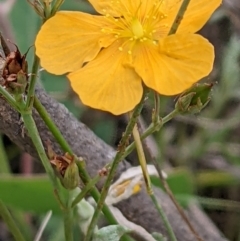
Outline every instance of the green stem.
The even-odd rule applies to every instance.
[[[34,121],[30,110],[28,111],[22,111],[22,116],[25,126],[27,129],[29,134],[41,160],[44,167],[50,179],[57,194],[59,195],[59,185],[55,174],[52,168],[48,158],[45,152],[45,150],[40,137],[36,126]],[[72,230],[72,211],[70,207],[67,207],[67,209],[64,209],[64,226],[65,236],[67,241],[73,241]],[[60,201],[61,203],[61,199],[59,197]]]
[[[37,111],[55,138],[58,142],[61,147],[64,151],[69,153],[69,154],[73,155],[73,153],[69,145],[63,137],[61,133],[54,122],[52,120],[45,108],[41,103],[35,95],[34,98],[34,106]]]
[[[173,110],[173,111],[168,114],[168,115],[163,118],[162,119],[162,123],[163,125],[172,119],[179,114],[179,111],[176,109]]]
[[[172,241],[177,241],[177,240],[174,233],[170,223],[169,222],[161,206],[157,200],[154,194],[150,195],[150,196],[154,204],[164,223],[165,227],[166,227],[170,237]]]
[[[11,172],[10,167],[9,165],[7,156],[4,148],[3,141],[3,137],[4,136],[0,135],[0,173],[6,174],[10,174]]]
[[[25,241],[25,240],[18,227],[12,217],[10,213],[2,201],[0,199],[0,216],[1,216],[8,227],[10,232],[11,232],[14,237],[16,241]]]
[[[102,210],[105,216],[110,224],[118,224],[118,223],[114,216],[106,204],[104,204]],[[79,166],[79,162],[76,162],[79,168],[79,172],[81,173],[81,178],[85,184],[89,183],[91,180],[88,174],[85,170],[86,169],[82,169],[82,165],[80,164]],[[98,190],[94,185],[90,191],[91,195],[97,203],[100,199],[100,194]],[[132,241],[132,240],[129,236],[125,235],[120,239],[123,241]]]
[[[67,208],[65,209],[64,214],[64,224],[65,240],[68,241],[73,241],[73,212],[72,214],[73,209],[71,207],[70,198],[69,196],[68,201]],[[70,196],[70,193],[69,194]]]
[[[169,35],[174,34],[176,33],[179,26],[183,18],[189,4],[191,0],[184,0],[176,16],[174,21],[168,34]]]
[[[17,103],[11,94],[8,92],[0,85],[0,93],[13,108],[19,112],[20,112],[19,107]]]
[[[73,208],[83,199],[93,186],[95,186],[98,181],[100,180],[100,176],[98,175],[95,177],[89,182],[88,183],[81,191],[76,197],[73,201],[71,207]]]
[[[167,230],[172,241],[176,241],[176,238],[172,228],[162,208],[158,202],[153,192],[151,185],[151,181],[148,173],[145,155],[141,141],[139,132],[136,125],[135,126],[133,130],[133,134],[136,145],[137,153],[138,153],[138,157],[142,170],[143,175],[146,185],[148,193],[150,196],[158,212],[162,218],[165,226]]]
[[[22,113],[21,113],[24,123],[25,127],[27,130],[30,137],[31,138],[34,145],[40,158],[45,169],[55,189],[58,190],[58,184],[57,179],[46,154],[38,131],[34,120],[32,116],[31,111],[22,111]]]
[[[59,9],[63,3],[65,1],[63,0],[56,0],[53,7],[52,6],[51,16],[55,15],[55,14]]]
[[[151,182],[147,168],[147,166],[144,152],[141,141],[140,135],[136,124],[133,129],[133,136],[136,144],[136,148],[138,156],[139,161],[141,166],[142,171],[146,186],[148,194],[151,195],[153,194],[153,191],[151,186]]]
[[[118,223],[114,216],[106,204],[104,204],[102,210],[105,216],[110,224],[118,224]],[[85,185],[88,185],[89,182],[91,182],[91,177],[90,179],[89,175],[79,162],[76,162],[77,165],[79,169],[79,173],[81,173],[81,178]],[[96,202],[98,202],[100,199],[100,194],[98,190],[95,186],[92,186],[92,189],[90,191],[91,196],[93,197]],[[128,237],[124,237],[123,240],[124,241],[128,241],[129,239]]]
[[[153,157],[152,160],[153,164],[155,167],[157,171],[164,188],[166,192],[175,206],[178,211],[180,215],[187,225],[195,237],[197,241],[203,241],[196,231],[195,229],[181,207],[175,198],[174,195],[171,190],[169,186],[162,173],[161,167],[160,166],[157,160]]]
[[[152,134],[156,131],[157,131],[166,123],[176,116],[179,112],[175,109],[173,111],[163,118],[162,119],[160,122],[152,123],[149,126],[142,134],[141,136],[141,140],[145,139],[147,137]],[[136,147],[136,143],[134,140],[126,149],[123,158],[127,157],[135,148]]]
[[[102,189],[102,190],[99,201],[98,201],[96,209],[93,216],[86,235],[84,241],[89,241],[91,238],[98,219],[108,193],[108,191],[111,185],[112,180],[114,176],[119,163],[123,160],[123,158],[127,142],[128,142],[130,136],[137,121],[137,119],[142,110],[144,101],[147,94],[146,91],[143,95],[141,100],[134,110],[130,120],[122,137],[118,147],[118,151],[115,157],[110,170],[106,181]]]
[[[39,58],[35,55],[34,58],[33,66],[32,67],[32,71],[30,79],[29,88],[28,86],[27,96],[26,107],[27,109],[31,109],[33,104],[34,93],[35,91],[35,87],[37,79],[38,70],[40,62]]]
[[[158,93],[154,91],[154,109],[152,117],[152,121],[155,125],[159,122],[159,118],[160,114],[159,115],[160,109],[160,98]]]

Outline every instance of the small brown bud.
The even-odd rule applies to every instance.
[[[51,156],[50,162],[54,167],[57,174],[62,184],[66,189],[71,189],[69,190],[76,188],[80,183],[80,179],[79,175],[78,168],[75,162],[75,157],[69,154],[70,153],[65,153],[65,155],[61,156],[60,155],[56,155],[48,145],[48,154],[52,155]]]
[[[16,48],[16,51],[12,52],[7,56],[5,64],[3,68],[3,72],[2,76],[4,80],[2,84],[8,91],[14,95],[19,95],[25,92],[25,90],[27,86],[28,81],[28,77],[27,73],[28,71],[28,67],[26,59],[26,54],[22,55],[21,54],[17,46],[15,44]]]

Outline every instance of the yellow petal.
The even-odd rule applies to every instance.
[[[88,1],[92,4],[96,11],[103,15],[110,14],[110,15],[115,17],[126,16],[132,16],[132,17],[137,15],[138,17],[146,15],[150,9],[154,6],[155,2],[154,0],[148,1],[150,0],[99,0],[90,0]]]
[[[194,33],[201,29],[203,26],[208,20],[214,11],[218,8],[222,1],[223,0],[191,0],[186,11],[178,29],[177,32],[180,33],[186,32],[190,33]],[[167,25],[169,29],[171,27],[180,7],[183,1],[184,0],[165,0],[162,7],[164,12],[167,16],[167,17],[161,21],[161,26],[165,26]]]
[[[174,34],[176,35],[171,35],[161,40],[159,46],[147,45],[139,46],[135,51],[133,57],[133,65],[136,71],[142,78],[145,84],[149,87],[164,95],[175,95],[180,93],[189,88],[190,86],[209,74],[212,69],[214,58],[214,50],[212,45],[204,38],[196,34]]]
[[[113,35],[108,35],[101,32],[101,29],[109,25],[103,17],[97,16],[93,16],[89,14],[78,12],[69,12],[59,12],[53,17],[48,20],[42,27],[37,36],[35,44],[36,46],[36,53],[41,61],[41,65],[48,71],[55,74],[61,74],[79,69],[83,63],[91,60],[96,57],[101,48],[109,46],[115,39]]]
[[[118,17],[122,16],[121,9],[121,7],[119,10],[119,5],[121,4],[121,0],[119,1],[115,0],[88,0],[97,12],[103,15],[110,14],[111,16]]]
[[[123,6],[123,12],[125,12],[129,13],[132,17],[137,17],[139,20],[148,19],[150,15],[151,18],[151,15],[156,14],[158,13],[157,8],[158,7],[156,7],[159,2],[159,0],[137,0],[132,1],[126,0],[121,0]],[[155,17],[157,16],[152,16]]]
[[[114,43],[113,45],[101,51],[99,55],[95,59],[79,70],[69,74],[68,77],[71,83],[73,89],[79,96],[83,103],[93,108],[111,112],[116,115],[122,114],[131,110],[139,103],[142,95],[142,86],[141,79],[131,67],[124,66],[123,63],[126,57],[124,53],[118,50],[120,44]]]

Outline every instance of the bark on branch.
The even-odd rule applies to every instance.
[[[86,160],[86,168],[91,176],[95,176],[100,168],[112,160],[115,154],[114,149],[95,136],[91,130],[72,116],[65,107],[57,102],[46,94],[44,90],[38,87],[36,91],[36,95],[45,107],[53,120],[56,124],[72,148],[76,155],[81,156]],[[127,200],[123,201],[116,205],[127,219],[143,227],[150,232],[160,232],[167,236],[165,228],[150,199],[144,189],[140,192]],[[5,134],[18,146],[33,156],[37,158],[37,154],[27,133],[23,137],[22,132],[22,127],[19,121],[19,116],[0,95],[0,132]],[[186,212],[199,234],[205,241],[222,241],[226,240],[210,220],[196,204],[191,204]],[[174,206],[164,192],[159,189],[154,189],[156,196],[163,207],[172,225],[178,241],[194,241],[195,239],[184,222],[179,215]],[[39,116],[35,111],[34,118],[43,142],[50,140],[56,152],[61,153],[60,148]],[[127,162],[122,162],[119,166],[117,173],[117,177],[130,166]],[[0,58],[0,70],[3,68],[4,60]],[[102,183],[98,183],[98,188],[101,189]],[[1,82],[1,71],[0,73],[0,84]]]

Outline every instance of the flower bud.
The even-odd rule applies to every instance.
[[[13,95],[14,95],[16,100],[18,100],[18,97],[22,95],[22,94],[26,92],[25,91],[27,87],[28,81],[26,73],[25,73],[21,70],[17,73],[16,82],[14,83],[12,83]]]
[[[17,46],[15,44],[16,48],[16,51],[12,52],[9,53],[6,59],[5,66],[4,64],[2,78],[3,76],[4,81],[2,85],[12,94],[17,98],[22,94],[25,92],[27,86],[28,80],[28,74],[27,76],[28,69],[28,65],[26,59],[26,54],[22,55],[21,54]]]
[[[77,187],[80,183],[80,179],[79,175],[78,168],[75,162],[71,162],[67,168],[64,175],[62,182],[62,185],[67,189],[73,189]]]
[[[44,19],[45,17],[44,11],[44,7],[42,3],[41,3],[37,0],[28,0],[29,3],[35,11],[40,17]]]
[[[210,94],[213,84],[203,83],[205,84],[198,83],[180,95],[175,105],[175,107],[179,112],[181,114],[189,113],[193,114],[198,113],[209,103],[210,99]]]
[[[50,160],[51,164],[55,167],[55,171],[60,180],[60,181],[65,188],[71,190],[77,187],[80,183],[80,179],[79,175],[78,168],[75,162],[75,157],[70,155],[67,153],[63,156],[56,155],[48,146],[48,154],[50,154],[51,158]]]

